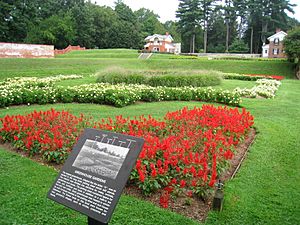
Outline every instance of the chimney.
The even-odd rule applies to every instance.
[[[282,30],[280,28],[276,28],[276,33],[280,32]]]

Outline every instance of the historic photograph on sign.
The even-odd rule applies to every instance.
[[[103,176],[113,179],[117,177],[119,171],[124,161],[129,150],[128,148],[113,145],[100,142],[93,140],[87,139],[84,144],[72,166]]]

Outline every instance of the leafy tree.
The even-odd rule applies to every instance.
[[[94,39],[94,43],[97,48],[110,48],[111,46],[111,38],[110,36],[112,31],[112,27],[115,27],[118,22],[118,18],[117,15],[114,10],[109,7],[106,7],[94,6],[92,10],[93,21],[93,25],[95,30],[93,38]]]
[[[142,36],[144,37],[155,34],[164,34],[166,31],[165,27],[163,25],[159,20],[159,16],[149,9],[142,8],[134,12],[137,18],[137,22],[140,24],[141,28]]]
[[[25,41],[29,43],[50,44],[54,44],[55,48],[62,49],[66,47],[73,42],[75,36],[74,23],[70,13],[63,15],[54,15],[48,18],[43,21],[37,26],[32,26],[25,40]]]
[[[181,36],[179,30],[178,23],[173,21],[166,21],[164,24],[164,26],[165,30],[171,34],[174,40],[174,42],[181,42],[182,40],[181,41]]]
[[[112,29],[111,35],[112,47],[129,48],[141,48],[143,45],[143,38],[140,31],[141,30],[140,25],[137,21],[137,17],[136,16],[130,8],[130,7],[123,3],[123,1],[119,0],[116,3],[115,7],[115,11],[118,17],[118,21]]]
[[[299,26],[288,32],[288,34],[285,38],[284,40],[284,44],[285,52],[289,59],[292,60],[300,61],[300,26]]]
[[[75,5],[71,10],[72,14],[72,16],[75,22],[76,32],[74,44],[79,45],[83,47],[89,48],[93,48],[95,45],[95,41],[93,37],[95,36],[94,17],[93,19],[92,9],[94,5],[90,3],[88,4]]]
[[[11,10],[12,12],[13,8],[12,2],[14,1],[0,1],[0,41],[7,41],[5,40],[9,39],[9,22],[11,19],[10,14],[11,16]]]
[[[238,39],[235,39],[229,47],[229,52],[232,53],[247,53],[249,52],[249,48],[246,43],[242,40]]]

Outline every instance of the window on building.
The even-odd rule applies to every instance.
[[[275,38],[274,40],[274,44],[277,45],[279,44],[279,38]]]
[[[265,51],[266,55],[268,52],[268,50],[266,48]]]
[[[278,53],[278,49],[276,48],[275,47],[272,51],[273,55],[277,55]]]

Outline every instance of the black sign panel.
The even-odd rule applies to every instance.
[[[86,129],[74,147],[72,152],[69,156],[52,187],[48,193],[48,198],[80,212],[94,219],[103,223],[108,223],[110,219],[133,167],[142,148],[144,141],[143,139],[126,135],[93,129]]]

